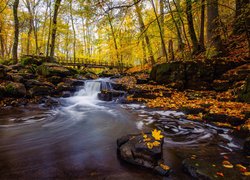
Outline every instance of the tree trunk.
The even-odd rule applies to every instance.
[[[167,1],[171,17],[173,21],[177,32],[178,44],[178,50],[182,52],[183,52],[184,48],[184,44],[181,36],[181,30],[180,26],[177,22],[173,14],[170,2],[169,1],[169,0]],[[178,9],[176,10],[178,11]],[[178,13],[180,12],[176,12]]]
[[[71,0],[70,3],[70,13],[71,23],[73,31],[73,53],[74,63],[76,60],[76,33],[74,24],[73,13],[72,3],[74,3],[72,1],[74,0]]]
[[[199,53],[200,49],[197,38],[195,31],[193,22],[192,9],[192,1],[190,0],[186,0],[186,11],[187,19],[188,23],[189,33],[193,47],[193,54]]]
[[[216,52],[219,54],[223,51],[221,38],[219,30],[219,17],[218,4],[218,0],[210,0],[210,2],[207,6],[207,34],[208,42],[210,43],[211,47],[214,47]]]
[[[160,19],[159,17],[160,21],[161,33],[163,35],[161,35],[163,38],[163,42],[165,39],[165,34],[164,30],[165,32],[164,23],[165,16],[164,11],[164,0],[160,0]],[[160,55],[164,57],[165,55],[165,57],[167,56],[166,52],[166,48],[165,43],[163,45],[161,42],[161,53]]]
[[[167,62],[168,60],[168,58],[165,44],[164,39],[164,37],[160,21],[159,21],[156,10],[154,3],[154,2],[155,1],[151,0],[151,3],[153,7],[155,16],[156,16],[156,19],[159,30],[161,40],[161,44],[163,55],[166,59]],[[164,19],[163,17],[163,21],[162,25],[164,25]],[[164,17],[164,14],[162,14],[160,15]],[[163,5],[163,2],[162,3]]]
[[[145,29],[145,25],[141,14],[141,11],[138,5],[135,0],[134,1],[136,4],[135,5],[138,18],[140,26],[140,29],[141,33],[144,33],[144,35],[147,47],[150,57],[151,64],[154,65],[155,63],[155,62],[152,49],[151,44],[149,38]]]
[[[146,48],[145,44],[144,39],[142,39],[142,43],[143,57],[143,64],[146,64],[147,62]]]
[[[175,57],[174,55],[173,42],[172,40],[169,40],[169,50],[170,60],[173,61],[174,61]]]
[[[14,42],[12,52],[12,58],[15,64],[16,63],[18,62],[18,46],[19,30],[19,25],[18,12],[19,0],[15,0],[13,6],[14,23]]]
[[[205,17],[205,0],[201,0],[201,16],[200,20],[201,20],[200,28],[200,32],[199,43],[201,47],[202,52],[203,51],[205,50],[204,39],[204,33]]]
[[[243,34],[241,33],[245,32],[249,33],[250,25],[250,14],[249,5],[250,1],[248,0],[236,0],[236,12],[235,17],[234,30],[234,34]]]
[[[50,59],[52,60],[54,59],[55,49],[56,34],[57,30],[57,18],[60,5],[61,1],[62,0],[56,0],[54,8],[54,12],[52,26],[51,42],[50,55]]]
[[[4,39],[2,33],[2,26],[0,23],[0,42],[1,54],[1,58],[4,59],[5,57],[5,52],[4,43]]]

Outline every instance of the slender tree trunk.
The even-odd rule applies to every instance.
[[[4,43],[4,39],[2,33],[2,25],[0,25],[0,42],[1,54],[1,58],[4,59],[5,57],[5,52]]]
[[[19,25],[18,12],[19,0],[15,0],[13,6],[14,23],[14,42],[12,52],[12,58],[15,64],[16,63],[18,62],[18,46],[19,30]]]
[[[149,38],[146,31],[145,30],[145,26],[141,13],[141,11],[137,3],[135,5],[138,18],[140,26],[140,29],[141,33],[144,33],[144,35],[147,47],[150,57],[151,64],[153,65],[155,64],[154,55],[153,57],[153,52]],[[135,0],[133,1],[136,2]]]
[[[178,16],[181,23],[180,23],[182,27],[183,33],[187,44],[190,52],[191,54],[191,48],[187,35],[185,27],[185,25],[181,16],[181,15],[180,11],[181,13],[180,5],[180,0],[177,0],[175,3],[175,0],[173,0],[173,2],[178,12]],[[181,27],[180,29],[180,34],[181,32]]]
[[[108,14],[108,19],[111,31],[112,35],[115,48],[116,54],[117,62],[120,63],[118,49],[116,38],[113,26],[111,18],[108,12],[107,16]]]
[[[146,64],[147,62],[147,54],[146,56],[147,52],[146,54],[146,48],[145,43],[143,38],[141,42],[142,43],[143,57],[143,64]]]
[[[186,0],[186,12],[188,24],[189,33],[193,47],[193,54],[199,53],[200,49],[197,38],[195,31],[193,22],[192,9],[192,1],[190,0]]]
[[[74,63],[76,60],[76,33],[74,23],[73,14],[73,10],[72,6],[73,0],[71,0],[70,3],[70,11],[71,23],[73,31],[73,53]]]
[[[56,0],[54,8],[53,22],[52,27],[51,42],[50,57],[52,61],[54,59],[55,49],[56,34],[57,32],[57,18],[60,5],[61,1],[62,0]]]
[[[165,34],[164,30],[165,32],[164,23],[165,16],[164,11],[164,0],[160,0],[160,19],[159,17],[160,21],[161,35],[163,38],[163,42],[165,39]],[[160,55],[164,57],[165,55],[165,57],[168,56],[164,53],[166,53],[166,49],[165,42],[163,45],[161,42],[161,51]]]
[[[205,50],[204,39],[204,34],[205,18],[205,0],[201,0],[201,16],[200,20],[201,20],[200,28],[200,32],[199,43],[201,47],[202,52],[203,51]]]
[[[30,18],[30,20],[29,24],[30,22],[29,27],[27,41],[26,54],[29,55],[30,53],[30,47],[31,39],[32,27],[32,23],[31,25],[32,21]]]
[[[184,44],[181,36],[181,27],[180,29],[179,25],[176,20],[173,14],[171,5],[170,4],[169,0],[167,0],[168,5],[171,17],[173,21],[176,28],[178,41],[178,50],[182,52],[183,52],[184,48]]]
[[[207,6],[207,35],[208,41],[211,45],[211,46],[215,48],[215,50],[218,54],[222,53],[223,49],[221,38],[219,30],[219,17],[218,4],[218,0],[210,0],[210,2]]]
[[[174,54],[173,43],[173,42],[170,38],[169,43],[169,48],[170,60],[173,61],[174,61],[175,57]]]
[[[161,45],[163,53],[164,57],[165,55],[166,61],[168,61],[168,57],[165,44],[164,39],[164,37],[160,21],[159,21],[156,10],[154,3],[154,2],[155,1],[151,0],[151,3],[153,7],[155,16],[156,16],[156,19],[159,30],[161,41]],[[164,16],[164,14],[160,15],[163,16]],[[164,19],[163,20],[164,22]]]

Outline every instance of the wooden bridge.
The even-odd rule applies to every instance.
[[[110,62],[99,60],[87,58],[75,58],[75,59],[71,57],[67,58],[58,56],[55,56],[55,61],[60,64],[64,66],[70,66],[79,68],[107,68],[111,69],[113,68],[120,69],[124,69],[122,70],[128,69],[132,67],[132,65],[127,63],[118,63]],[[50,57],[41,56],[33,55],[22,55],[22,57],[31,57],[41,59],[45,61],[47,61]]]

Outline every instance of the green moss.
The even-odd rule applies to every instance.
[[[5,88],[6,93],[10,95],[14,95],[16,93],[16,89],[15,88],[12,84],[8,84]]]
[[[25,57],[21,59],[20,62],[23,66],[32,65],[40,65],[41,63],[42,62],[38,59],[31,57]]]

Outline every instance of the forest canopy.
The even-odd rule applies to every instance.
[[[249,0],[125,0],[80,0],[0,0],[0,58],[3,61],[10,59],[16,62],[21,55],[42,55],[50,57],[58,56],[62,56],[66,58],[87,58],[105,62],[120,62],[138,65],[147,63],[154,64],[158,62],[162,62],[174,60],[184,60],[191,59],[195,55],[201,55],[207,59],[229,52],[227,45],[230,41],[233,34],[236,38],[239,35],[244,34],[247,46],[246,51],[242,52],[245,57],[249,55]]]

